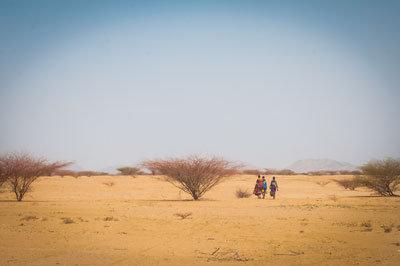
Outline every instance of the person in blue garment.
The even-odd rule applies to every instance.
[[[267,182],[265,178],[265,176],[263,176],[262,179],[263,185],[262,194],[262,198],[265,199],[265,195],[267,190]]]

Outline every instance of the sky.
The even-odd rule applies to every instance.
[[[373,158],[400,157],[400,28],[400,1],[40,1],[2,1],[0,6],[0,153],[26,152],[53,160],[74,161],[76,169],[101,170],[123,165],[134,165],[146,159],[184,156],[194,154],[205,156],[218,156],[259,168],[284,168],[297,160],[311,158],[328,158],[360,165]]]

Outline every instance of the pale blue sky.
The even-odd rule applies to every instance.
[[[194,154],[217,155],[247,163],[253,166],[282,168],[299,159],[312,158],[328,158],[360,164],[372,158],[400,157],[399,121],[400,79],[400,1],[118,1],[0,1],[0,152],[25,151],[54,160],[73,160],[84,169],[100,170],[114,165],[133,164],[148,158]]]

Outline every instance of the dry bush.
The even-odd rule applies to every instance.
[[[289,169],[278,170],[276,169],[265,168],[264,170],[265,170],[263,174],[268,175],[295,175],[297,174],[293,171]]]
[[[5,168],[4,170],[5,165],[4,167],[3,162],[2,164],[0,160],[0,188],[1,188],[3,184],[7,181],[6,170]]]
[[[370,228],[372,227],[372,224],[368,221],[369,222],[365,222],[361,223],[362,228],[363,227]]]
[[[312,176],[317,176],[334,175],[360,175],[361,173],[360,171],[356,170],[355,171],[341,170],[334,171],[330,170],[322,170],[320,171],[312,171],[305,173],[304,174]]]
[[[53,175],[59,176],[62,177],[68,176],[75,177],[77,176],[77,173],[75,171],[69,170],[60,169],[55,171],[54,171]]]
[[[293,175],[297,174],[293,171],[289,169],[282,169],[284,170],[279,170],[277,174],[278,175]]]
[[[89,171],[80,171],[75,173],[77,174],[73,177],[88,176],[86,177],[94,176],[105,175],[109,175],[106,173],[101,172]]]
[[[35,216],[26,216],[24,217],[20,220],[28,221],[32,220],[36,220],[39,219]]]
[[[187,212],[185,213],[175,213],[174,215],[182,219],[185,219],[192,215],[192,213]]]
[[[392,230],[394,226],[394,224],[389,225],[391,226],[382,225],[381,228],[383,228],[385,233],[389,233],[393,231]]]
[[[386,159],[368,163],[360,167],[362,171],[362,175],[354,177],[353,181],[360,186],[369,188],[374,191],[383,196],[397,196],[393,193],[399,189],[400,181],[400,160],[397,160],[390,158]]]
[[[330,181],[324,180],[320,181],[316,181],[315,183],[321,186],[322,187],[323,187],[330,183]]]
[[[208,191],[221,182],[226,178],[235,174],[240,166],[234,165],[230,162],[219,158],[214,157],[210,159],[198,157],[199,156],[190,156],[182,159],[176,158],[164,159],[166,160],[159,159],[144,161],[141,165],[150,170],[155,170],[165,176],[165,181],[169,182],[178,188],[192,196],[194,200],[198,200],[201,197]]]
[[[255,169],[244,169],[246,170],[242,170],[242,174],[251,175],[260,175],[263,173],[259,170]]]
[[[336,202],[340,199],[334,194],[333,195],[329,195],[329,199],[335,202]]]
[[[252,194],[247,190],[240,188],[238,188],[235,193],[236,197],[239,198],[247,198],[251,196]]]
[[[68,217],[61,217],[63,218],[59,218],[63,221],[62,223],[66,224],[70,224],[75,223],[74,220]]]
[[[111,216],[112,217],[106,217],[102,220],[107,221],[119,221],[119,219],[115,218]]]
[[[104,185],[111,187],[115,185],[115,183],[111,181],[107,182],[103,182]]]
[[[25,194],[25,193],[29,191],[31,184],[35,181],[41,176],[47,176],[52,175],[55,171],[59,169],[67,166],[72,163],[67,163],[57,162],[51,163],[47,162],[47,160],[39,158],[35,158],[28,154],[24,153],[13,153],[0,156],[0,166],[1,176],[6,176],[6,183],[11,191],[15,193],[17,201],[21,201]]]
[[[343,179],[339,180],[335,179],[331,179],[340,186],[341,186],[346,189],[355,190],[359,185],[352,179]]]

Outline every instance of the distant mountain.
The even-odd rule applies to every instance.
[[[324,171],[322,170],[333,171],[344,170],[351,171],[358,170],[357,166],[345,162],[341,162],[329,159],[304,159],[306,160],[301,160],[297,161],[289,166],[287,168],[297,173],[304,173],[312,171]]]

